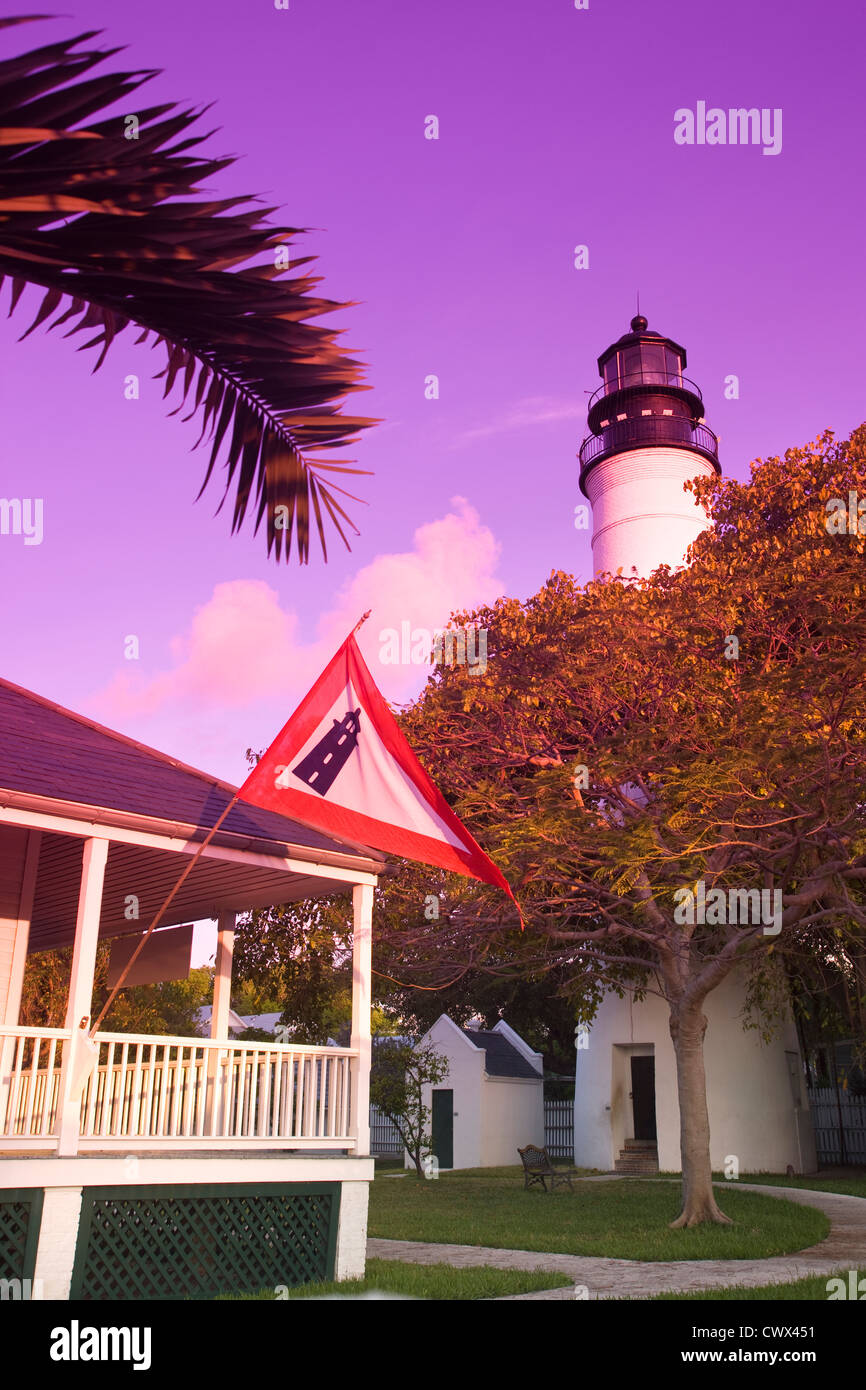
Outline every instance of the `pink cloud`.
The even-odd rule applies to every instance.
[[[453,498],[454,511],[417,529],[410,552],[378,555],[344,586],[320,621],[316,641],[303,645],[297,640],[298,614],[281,607],[278,592],[262,580],[236,580],[217,584],[209,601],[194,612],[187,630],[171,640],[173,666],[149,679],[139,674],[133,662],[126,663],[90,704],[106,722],[121,721],[124,728],[170,714],[180,728],[194,709],[197,718],[248,709],[278,700],[287,713],[308,689],[363,611],[373,610],[358,638],[364,657],[387,699],[406,699],[419,689],[428,672],[426,666],[381,664],[382,633],[408,622],[413,630],[444,628],[452,613],[493,601],[503,589],[495,574],[499,556],[498,542],[464,498]]]
[[[195,611],[187,632],[173,638],[170,646],[176,665],[149,680],[141,677],[132,662],[122,667],[105,690],[95,697],[98,704],[114,717],[154,713],[165,706],[195,702],[197,707],[217,705],[226,709],[247,706],[257,690],[270,694],[287,675],[287,656],[293,649],[298,616],[281,610],[277,593],[261,580],[236,580],[215,585],[211,600]]]
[[[503,591],[496,574],[500,548],[490,530],[481,524],[477,513],[462,496],[451,501],[456,510],[415,530],[413,551],[379,556],[361,570],[338,596],[334,610],[324,615],[319,628],[325,647],[332,651],[359,616],[370,608],[371,616],[359,633],[359,646],[376,680],[390,699],[419,687],[418,668],[380,664],[381,633],[387,629],[400,631],[402,623],[431,631],[446,625],[452,613],[494,601]]]

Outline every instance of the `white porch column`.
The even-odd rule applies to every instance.
[[[45,1190],[34,1274],[33,1298],[41,1300],[69,1300],[77,1243],[83,1190],[79,1187],[52,1187]]]
[[[353,887],[353,979],[351,1047],[358,1050],[359,1055],[354,1067],[351,1098],[355,1132],[357,1139],[356,1154],[365,1156],[370,1154],[369,1101],[371,1053],[371,974],[372,916],[374,889],[372,883]]]
[[[218,916],[218,929],[210,1035],[213,1040],[228,1040],[233,952],[236,917],[235,912],[223,911]],[[208,1049],[206,1059],[206,1087],[205,1132],[209,1134],[219,1133],[224,1117],[224,1091],[227,1078],[225,1073],[226,1053],[221,1049]]]
[[[41,831],[30,831],[27,836],[17,914],[12,945],[12,957],[4,996],[0,1001],[0,1021],[10,1025],[18,1024],[35,889],[39,855],[42,837]]]
[[[210,1035],[212,1039],[227,1039],[230,1004],[233,951],[236,916],[235,912],[220,912],[218,919],[218,931],[213,1000]]]
[[[365,1277],[369,1195],[369,1181],[342,1181],[334,1278],[338,1281]]]
[[[24,832],[25,838],[17,906],[10,905],[17,915],[8,919],[0,918],[0,937],[2,941],[4,958],[0,967],[0,1022],[13,1026],[19,1023],[20,1009],[41,838],[41,831]],[[5,1115],[14,1061],[18,1044],[14,1038],[0,1039],[0,1117]]]
[[[105,870],[109,843],[107,839],[90,838],[85,841],[73,956],[65,1028],[78,1028],[83,1018],[89,1022],[91,1014],[95,967]]]
[[[106,838],[90,838],[85,840],[75,937],[65,1027],[74,1031],[72,1044],[64,1044],[64,1059],[61,1095],[62,1099],[58,1153],[62,1155],[77,1154],[80,1116],[80,1095],[72,1096],[71,1092],[74,1076],[75,1034],[90,1023],[96,958],[104,879],[109,843]]]

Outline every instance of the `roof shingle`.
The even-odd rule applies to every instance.
[[[530,1063],[502,1034],[492,1031],[461,1029],[465,1036],[477,1047],[486,1052],[485,1067],[486,1075],[508,1078],[541,1080],[541,1074]]]

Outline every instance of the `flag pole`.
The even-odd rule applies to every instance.
[[[147,941],[161,921],[168,908],[204,851],[240,797],[235,793],[222,812],[215,823],[202,840],[171,890],[165,899],[120,975],[99,1015],[89,1031],[92,1038],[121,988],[131,968]]]
[[[124,983],[132,967],[147,941],[160,923],[168,908],[205,849],[239,799],[239,793],[236,792],[226,806],[213,826],[207,833],[164,901],[121,973],[106,1002],[90,1031],[92,1038]],[[346,640],[352,637],[370,617],[372,610],[367,610],[356,623]]]

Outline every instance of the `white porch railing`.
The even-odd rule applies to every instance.
[[[69,1032],[64,1030],[2,1026],[0,1030],[0,1143],[1,1147],[51,1150],[57,1147],[58,1136],[56,1128],[60,1106],[63,1057],[68,1048]]]
[[[98,1032],[99,1058],[81,1094],[78,1145],[79,1152],[169,1149],[179,1150],[223,1148],[354,1149],[358,1146],[351,1111],[351,1092],[359,1056],[351,1049]],[[70,1031],[0,1026],[0,1149],[7,1151],[57,1150],[67,1084],[64,1066],[70,1051]]]

